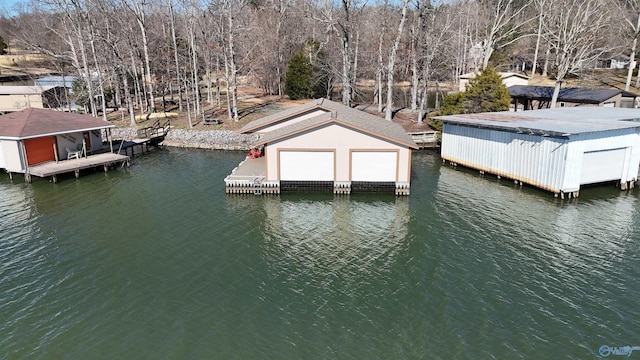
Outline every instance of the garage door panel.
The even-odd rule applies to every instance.
[[[626,152],[626,148],[621,148],[619,149],[605,150],[601,151],[585,152],[583,155],[583,163],[581,177],[581,184],[588,184],[621,179],[624,166]]]
[[[28,139],[27,138],[24,142],[25,147],[28,161],[28,165],[32,165],[54,160],[55,160],[54,150],[53,146],[54,142],[54,138],[48,135],[47,137]]]
[[[397,152],[381,151],[354,151],[352,154],[351,164],[352,168],[352,181],[356,181],[395,182],[397,175],[397,161],[398,156]]]
[[[333,151],[280,151],[279,155],[280,173],[280,180],[287,181],[334,181],[334,160],[335,156]]]

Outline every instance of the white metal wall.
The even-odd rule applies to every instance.
[[[3,147],[3,143],[4,142],[0,141],[0,168],[4,169],[5,168],[6,168],[4,156]]]
[[[334,152],[330,151],[289,151],[281,150],[279,153],[279,166],[280,180],[289,181],[334,181]]]
[[[353,151],[351,161],[352,181],[396,182],[397,178],[397,173],[398,153],[395,151],[390,152],[386,151]]]
[[[2,148],[3,166],[0,166],[0,168],[4,168],[9,171],[22,171],[24,168],[22,160],[21,153],[18,141],[3,140],[0,145]]]
[[[535,135],[444,123],[441,151],[442,158],[462,165],[524,182],[554,192],[562,191],[567,192],[580,190],[580,185],[612,180],[629,181],[636,179],[640,162],[640,136],[635,129],[622,129],[573,135],[569,138],[554,138]]]
[[[547,190],[556,192],[561,190],[565,173],[565,162],[568,140],[521,133],[517,133],[445,123],[442,136],[441,153],[442,158],[462,165],[524,182]]]

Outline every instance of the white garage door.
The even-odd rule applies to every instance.
[[[601,151],[585,152],[583,156],[583,163],[580,184],[588,184],[601,182],[621,179],[625,160],[626,148],[621,148],[619,149],[605,150]]]
[[[352,172],[352,181],[379,182],[395,182],[397,175],[397,160],[398,156],[397,152],[378,151],[374,152],[358,151],[353,151],[351,160]]]
[[[330,151],[280,151],[279,155],[280,165],[280,180],[285,181],[334,181],[334,152]]]

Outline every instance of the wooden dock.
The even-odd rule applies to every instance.
[[[433,131],[429,130],[430,131],[424,131],[408,132],[408,133],[420,149],[431,148],[435,148],[439,147],[437,131]]]
[[[31,182],[31,176],[43,177],[42,178],[51,176],[54,183],[57,182],[57,175],[61,174],[74,172],[78,179],[80,170],[97,168],[102,167],[106,173],[110,166],[120,165],[128,167],[130,158],[128,156],[109,153],[103,153],[75,159],[59,161],[51,161],[29,167],[24,173],[26,182]]]

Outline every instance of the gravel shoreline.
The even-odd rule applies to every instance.
[[[160,145],[175,147],[226,150],[248,150],[259,138],[255,135],[236,134],[233,130],[199,130],[171,129],[164,140]],[[136,129],[130,127],[126,128],[111,128],[112,139],[118,139],[131,140],[136,138]]]

